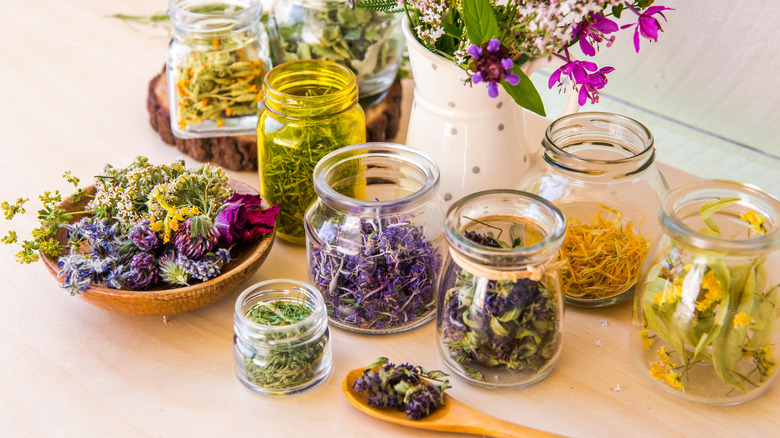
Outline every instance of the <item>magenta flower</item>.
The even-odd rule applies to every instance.
[[[253,241],[260,236],[272,232],[279,212],[279,206],[275,205],[263,210],[261,195],[256,195],[235,193],[232,197],[225,203],[215,219],[214,223],[220,233],[219,240],[220,246],[225,247],[238,243]]]
[[[592,103],[597,103],[599,99],[599,90],[605,87],[607,83],[607,79],[605,75],[615,70],[611,67],[605,67],[595,72],[596,73],[589,74],[585,83],[581,85],[578,98],[578,102],[580,106],[584,105],[589,98]]]
[[[491,39],[483,47],[475,45],[470,46],[467,51],[473,59],[469,69],[474,72],[471,78],[471,83],[476,84],[482,82],[487,82],[488,94],[492,99],[498,97],[498,84],[505,80],[512,85],[516,85],[520,83],[520,78],[512,72],[514,64],[509,54],[509,50],[505,47],[496,39]]]
[[[579,39],[579,44],[583,53],[588,56],[595,56],[599,43],[605,40],[607,41],[606,46],[610,48],[616,37],[614,36],[608,38],[604,35],[619,31],[619,26],[613,21],[607,18],[601,13],[590,13],[583,21],[575,26],[573,30],[573,35],[575,40]]]
[[[621,27],[621,29],[637,26],[634,34],[634,44],[636,52],[638,53],[640,49],[640,35],[645,38],[653,42],[657,41],[659,31],[663,31],[659,21],[652,15],[659,14],[666,22],[666,18],[663,13],[664,10],[674,10],[674,9],[661,6],[652,6],[648,8],[641,14],[633,7],[629,5],[629,8],[639,17],[637,22],[633,24],[628,24]]]
[[[606,74],[611,73],[615,69],[611,67],[606,67],[599,69],[595,63],[587,61],[573,61],[569,60],[566,64],[554,71],[548,82],[548,87],[551,89],[557,85],[561,88],[565,87],[567,82],[571,81],[575,90],[579,89],[578,101],[580,106],[584,105],[589,98],[592,104],[598,102],[598,98],[599,90],[603,88],[607,82]]]

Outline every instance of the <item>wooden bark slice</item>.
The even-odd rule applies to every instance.
[[[257,148],[255,136],[221,137],[185,139],[176,137],[171,133],[169,103],[165,68],[150,81],[148,89],[147,106],[151,125],[165,143],[176,146],[183,153],[199,161],[208,161],[228,169],[240,171],[257,171]],[[365,107],[368,141],[373,142],[390,140],[397,134],[401,116],[401,103],[402,93],[400,80],[396,79],[389,90],[380,100]]]

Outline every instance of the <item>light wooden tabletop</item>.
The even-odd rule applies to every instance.
[[[231,351],[233,303],[241,290],[253,282],[280,277],[306,280],[305,248],[277,241],[268,259],[252,279],[223,300],[205,308],[168,318],[119,315],[94,307],[60,289],[41,263],[20,266],[12,260],[17,248],[0,246],[0,352],[0,436],[102,437],[255,436],[445,436],[382,423],[354,409],[340,393],[340,383],[346,372],[381,356],[443,370],[434,341],[435,326],[431,323],[406,333],[381,337],[363,336],[332,329],[334,366],[331,378],[317,390],[295,397],[278,399],[261,396],[242,386],[234,375]],[[68,190],[60,175],[67,169],[87,181],[107,163],[124,165],[140,154],[157,163],[171,162],[181,154],[163,143],[148,124],[145,105],[147,81],[160,70],[166,55],[165,31],[134,26],[107,17],[118,12],[142,14],[165,11],[163,0],[127,0],[110,2],[49,0],[12,3],[0,18],[0,200],[35,198],[45,190]],[[667,397],[650,386],[632,365],[627,344],[632,305],[628,303],[596,311],[567,308],[562,359],[549,377],[534,386],[516,390],[485,390],[455,379],[450,394],[471,406],[516,423],[566,435],[583,437],[628,436],[773,436],[780,430],[780,387],[776,385],[758,399],[740,406],[720,408],[695,405]],[[538,139],[547,122],[536,117],[530,121],[530,137]],[[257,174],[230,172],[230,176],[257,187]],[[27,232],[36,225],[33,216],[16,221],[14,229]],[[673,184],[691,178],[674,169],[663,167]],[[9,223],[2,222],[0,233],[5,234]]]

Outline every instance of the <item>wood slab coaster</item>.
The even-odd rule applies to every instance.
[[[169,103],[165,68],[150,81],[148,89],[147,106],[151,125],[165,143],[176,146],[181,152],[201,162],[211,162],[228,169],[239,171],[257,171],[257,144],[254,136],[221,137],[184,139],[176,137],[171,133]],[[387,141],[395,137],[398,132],[401,118],[401,108],[402,92],[400,79],[396,79],[385,95],[379,100],[364,107],[367,126],[367,142]]]

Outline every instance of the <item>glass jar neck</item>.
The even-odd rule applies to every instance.
[[[491,190],[472,194],[454,203],[448,211],[445,223],[445,234],[452,255],[463,264],[477,266],[480,270],[490,272],[486,277],[500,279],[516,276],[517,272],[550,264],[556,257],[565,237],[566,219],[562,212],[550,202],[538,196],[525,192],[510,190]],[[505,240],[510,243],[520,236],[520,245],[514,248],[495,248],[486,246],[469,239],[465,234],[472,231],[479,234],[492,233],[495,240]],[[499,230],[497,237],[492,230]],[[516,227],[520,227],[518,232],[512,230]],[[468,266],[460,266],[468,271]]]
[[[356,107],[358,98],[358,89],[355,75],[348,68],[333,62],[321,60],[305,60],[285,63],[274,68],[268,73],[263,83],[264,105],[272,112],[291,119],[314,119],[334,116]]]
[[[544,160],[560,172],[575,174],[578,179],[608,182],[631,178],[642,173],[652,165],[655,158],[654,139],[649,130],[640,123],[627,117],[609,113],[589,112],[565,116],[552,123],[546,131],[542,144],[544,148]]]
[[[222,0],[218,1],[210,0],[169,0],[169,8],[168,13],[172,26],[172,36],[174,40],[184,43],[193,48],[206,48],[212,50],[223,50],[228,49],[232,46],[240,46],[248,38],[256,34],[259,29],[262,9],[259,0]]]
[[[682,244],[708,251],[738,255],[757,255],[770,253],[780,248],[780,201],[755,187],[738,182],[723,180],[701,180],[680,186],[672,190],[664,197],[659,215],[662,227],[666,233]],[[704,215],[717,226],[718,232],[714,233],[702,217],[702,209],[707,209],[709,205],[711,216]],[[722,207],[707,204],[715,200],[722,200]],[[763,228],[764,233],[759,232],[756,228]]]
[[[366,143],[341,148],[323,157],[316,166],[313,173],[315,191],[324,204],[342,213],[370,217],[375,217],[391,214],[401,214],[414,212],[433,200],[437,193],[439,182],[439,171],[434,161],[423,153],[405,146],[389,143]],[[389,185],[397,190],[383,192],[384,196],[368,191],[370,187]],[[399,192],[396,187],[404,187]]]

